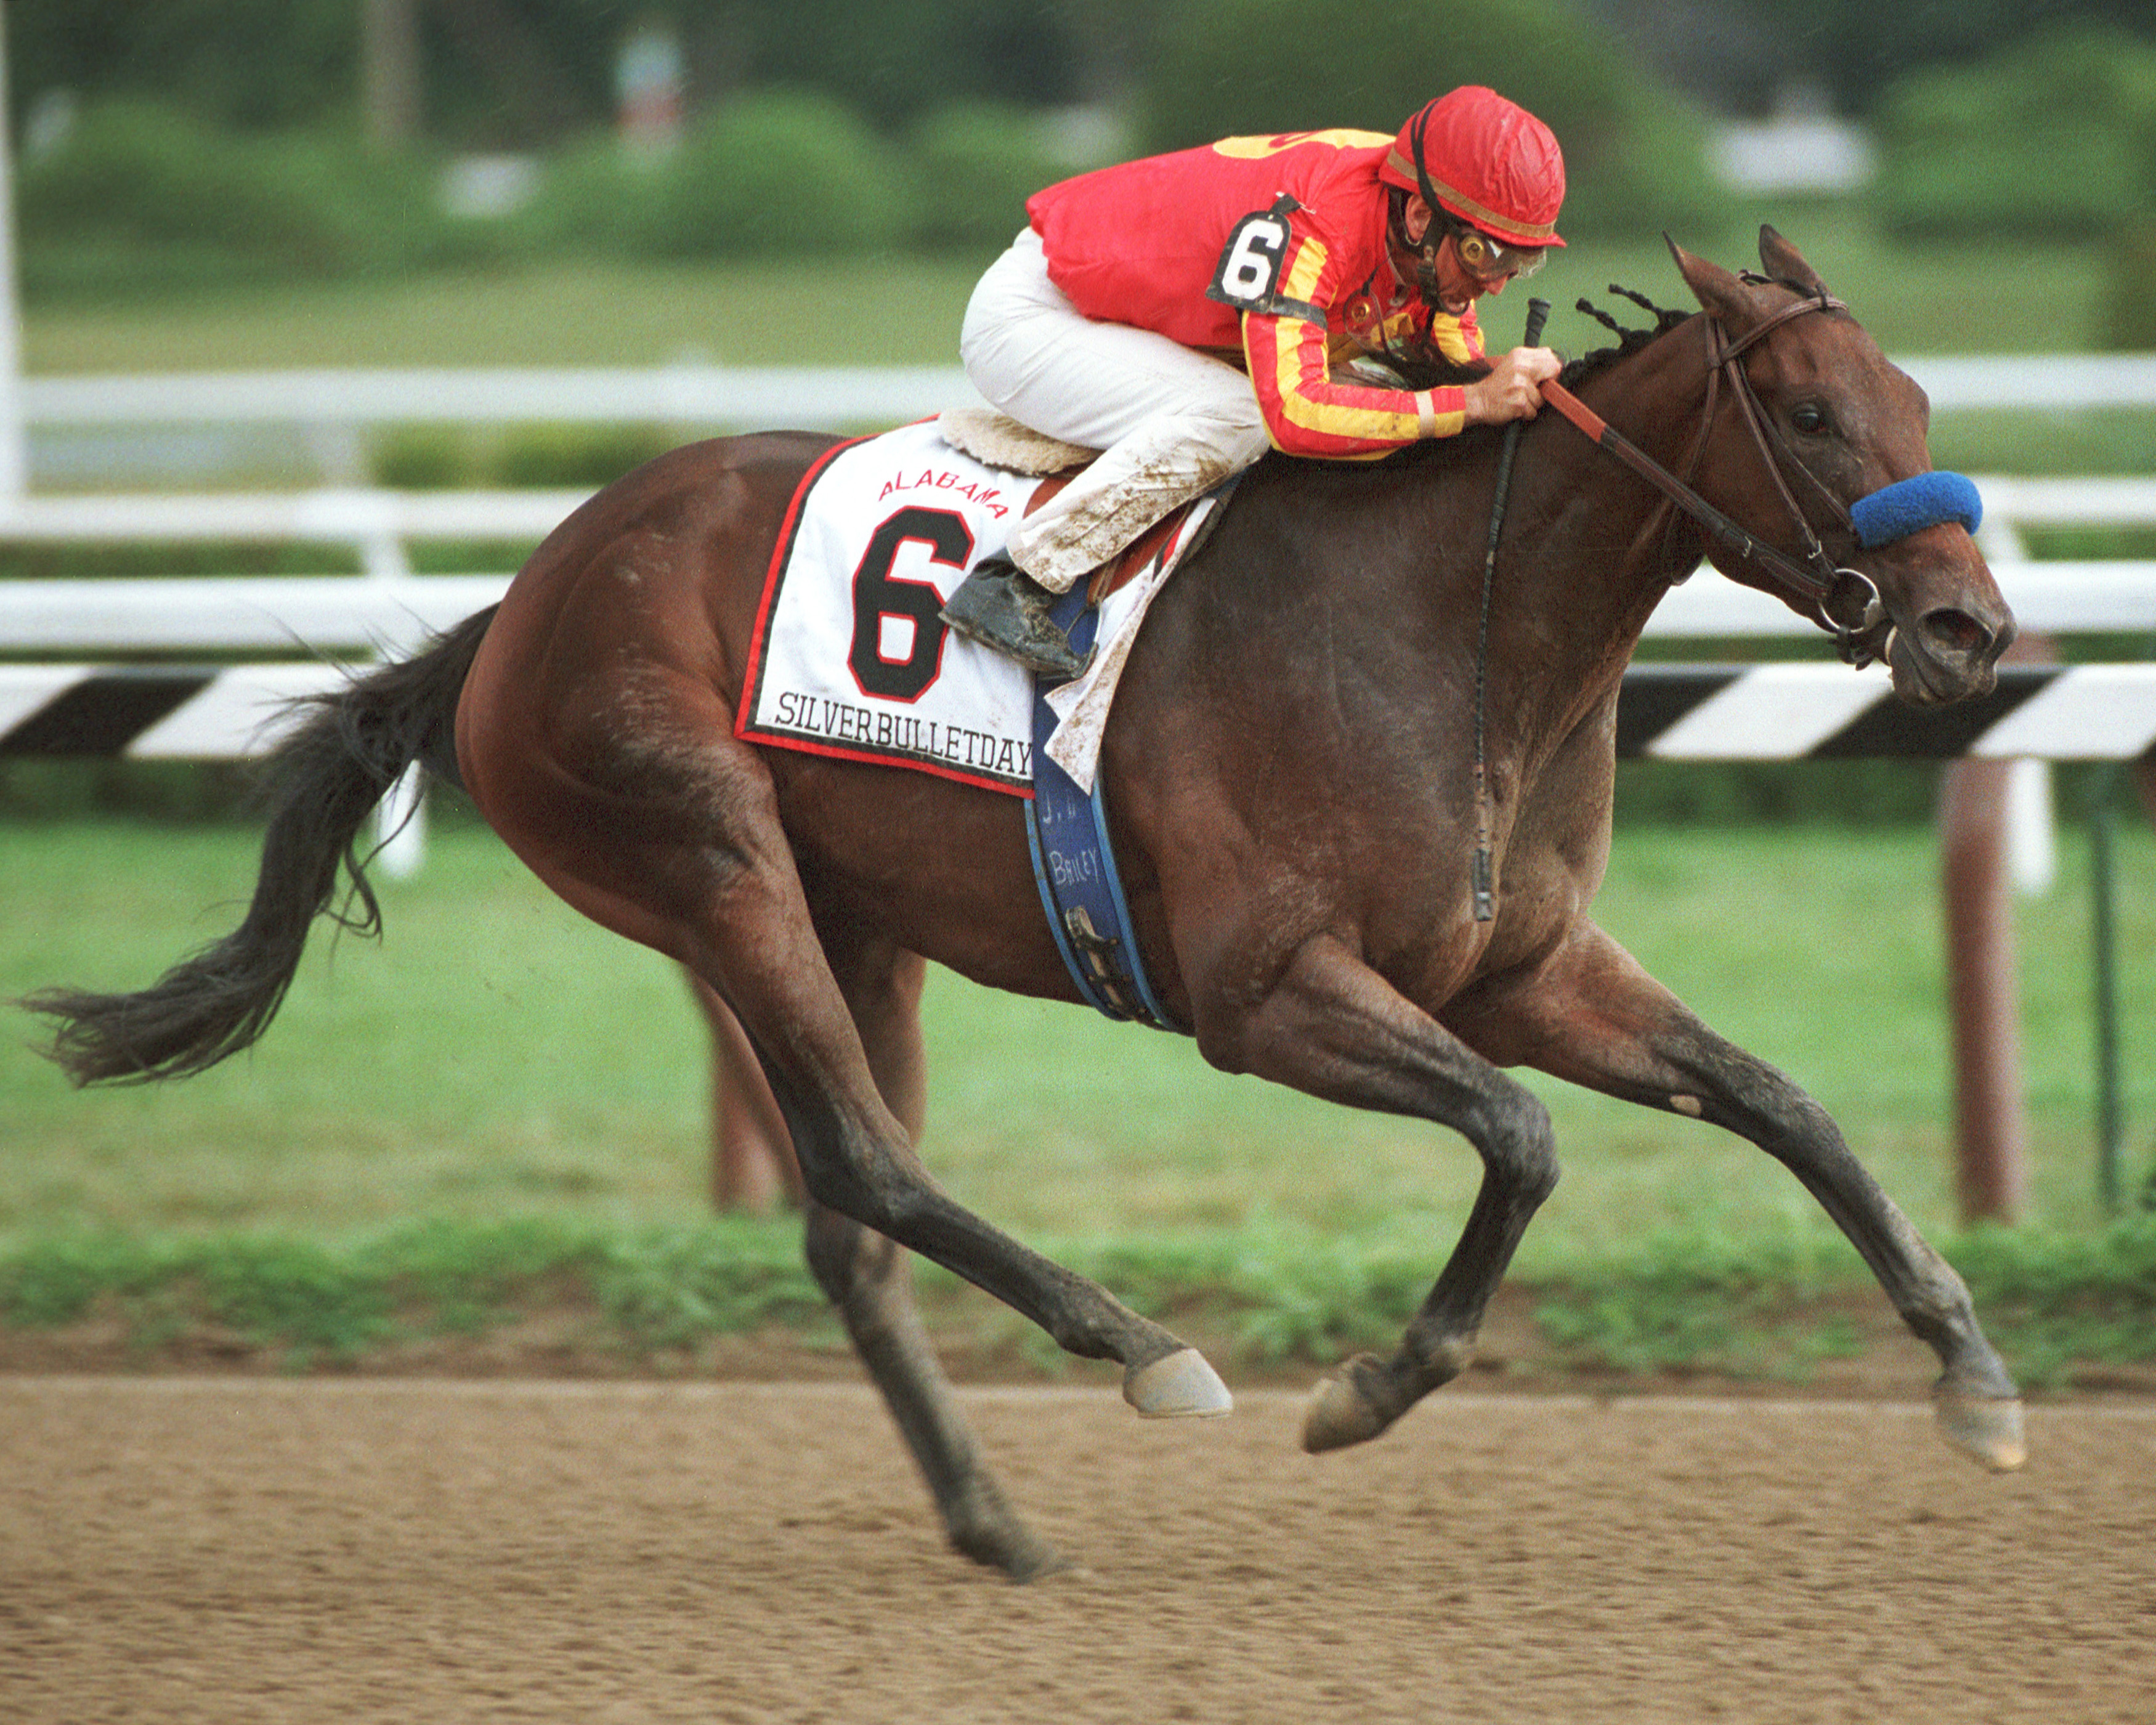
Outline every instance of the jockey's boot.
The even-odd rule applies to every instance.
[[[1091,650],[1082,656],[1072,648],[1066,632],[1049,614],[1055,597],[999,553],[981,559],[941,610],[941,619],[959,633],[1014,660],[1040,674],[1067,681],[1081,675],[1091,660]]]

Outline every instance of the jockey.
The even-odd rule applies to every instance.
[[[1475,318],[1475,300],[1537,268],[1552,246],[1565,185],[1560,147],[1545,125],[1491,89],[1468,85],[1432,100],[1395,137],[1345,130],[1240,138],[1110,167],[1052,185],[1028,201],[1029,226],[978,283],[963,321],[961,357],[985,399],[1034,430],[1106,453],[1014,530],[1005,556],[983,559],[942,610],[950,626],[1049,675],[1075,677],[1085,666],[1047,611],[1061,594],[1173,509],[1243,470],[1271,447],[1300,456],[1366,460],[1473,425],[1532,417],[1560,362],[1547,347],[1517,348],[1488,364]],[[1472,368],[1465,384],[1414,388],[1446,365]],[[1373,358],[1389,370],[1345,372],[1351,362]]]

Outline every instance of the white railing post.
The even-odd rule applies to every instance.
[[[2057,855],[2050,762],[2030,758],[2012,762],[2005,790],[2004,815],[2006,824],[2007,870],[2015,889],[2024,897],[2041,897],[2049,893],[2056,880]],[[2029,559],[2027,546],[2012,516],[1993,513],[1984,521],[1977,535],[1979,547],[1993,564],[2025,565]],[[2029,624],[2023,620],[2024,639],[2028,639]]]

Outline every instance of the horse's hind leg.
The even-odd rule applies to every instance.
[[[593,919],[689,965],[727,1002],[755,1044],[791,1133],[808,1197],[943,1265],[1040,1325],[1067,1352],[1122,1363],[1126,1400],[1151,1417],[1226,1413],[1227,1389],[1195,1350],[1084,1278],[1019,1245],[958,1204],[933,1183],[877,1087],[851,1014],[827,960],[762,761],[731,736],[731,712],[716,691],[688,676],[647,666],[634,672],[596,674],[550,709],[519,710],[536,699],[505,675],[477,701],[468,688],[459,738],[467,783],[490,824],[550,886]]]
[[[1784,1076],[1710,1030],[1601,930],[1583,920],[1564,947],[1531,977],[1499,980],[1458,1004],[1447,1019],[1469,1043],[1503,1064],[1525,1063],[1568,1081],[1644,1105],[1706,1120],[1744,1136],[1783,1163],[1815,1197],[1864,1257],[1907,1326],[1938,1354],[1944,1370],[1933,1391],[1943,1435],[1985,1466],[2001,1471],[2020,1466],[2025,1454],[2019,1391],[1978,1324],[1967,1288],[1857,1161],[1825,1111]]]
[[[857,1355],[876,1385],[927,1484],[953,1548],[981,1564],[1002,1570],[1015,1581],[1030,1580],[1063,1567],[1055,1551],[1031,1533],[1011,1509],[983,1461],[937,1360],[912,1300],[908,1260],[894,1243],[837,1212],[812,1203],[808,1210],[807,1249],[809,1265],[844,1324]]]
[[[1028,1531],[1010,1508],[982,1460],[935,1356],[914,1304],[907,1256],[893,1242],[834,1210],[812,1203],[808,1214],[807,1253],[811,1269],[842,1318],[857,1353],[876,1384],[932,1493],[952,1547],[970,1558],[1024,1582],[1062,1566],[1055,1552]],[[917,956],[885,948],[874,963],[860,958],[843,966],[841,980],[884,1099],[916,1141],[925,1117],[925,1087],[917,1007],[924,966]]]

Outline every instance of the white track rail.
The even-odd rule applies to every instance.
[[[637,423],[740,428],[898,423],[980,399],[957,367],[816,367],[676,365],[636,368],[308,369],[267,372],[30,377],[22,382],[23,417],[32,427],[260,424],[377,425],[387,424]],[[1934,411],[2071,411],[2156,407],[2156,355],[1904,356],[1899,362],[1927,391]]]

